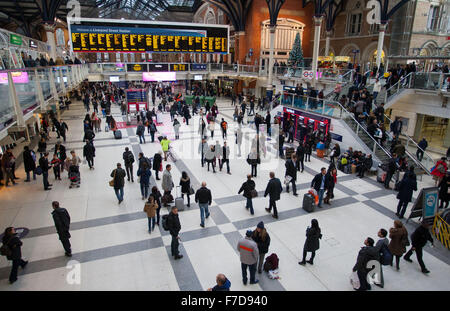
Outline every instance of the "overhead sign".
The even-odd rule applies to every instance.
[[[207,70],[207,64],[191,64],[191,67],[192,71],[202,71]]]
[[[176,73],[174,72],[143,72],[143,81],[146,82],[152,82],[171,81],[176,81]]]
[[[10,34],[10,43],[16,45],[22,45],[22,37],[18,35],[14,34]]]
[[[148,64],[148,71],[153,72],[165,72],[169,71],[169,65],[167,64]]]
[[[74,52],[177,52],[200,53],[211,53],[228,54],[229,26],[225,25],[210,25],[191,23],[183,23],[156,21],[100,19],[86,18],[68,18],[71,45]]]
[[[314,74],[313,71],[308,70],[304,70],[303,73],[303,78],[308,79],[313,79]],[[324,73],[320,72],[316,72],[316,79],[322,78],[322,74]]]
[[[188,64],[170,64],[170,71],[188,71]]]
[[[147,64],[127,64],[127,71],[130,72],[143,72],[148,70]]]
[[[29,43],[29,47],[32,48],[38,48],[38,45],[36,41],[35,40],[31,40],[30,38]]]
[[[28,75],[28,74],[29,73],[20,71],[18,72],[11,72],[12,79],[15,84],[18,83],[20,83],[25,84],[29,82]],[[6,72],[2,73],[0,73],[0,84],[8,84],[8,76]]]

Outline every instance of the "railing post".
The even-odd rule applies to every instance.
[[[439,90],[441,90],[443,88],[444,74],[442,71],[439,76]]]
[[[356,134],[358,135],[360,125],[358,121],[357,123]]]
[[[326,114],[324,113],[325,109],[325,100],[322,100],[322,114]]]
[[[413,76],[414,78],[414,74],[412,71],[410,74],[408,88],[411,88],[412,82]]]
[[[377,146],[376,142],[374,142],[374,146],[372,151],[375,156],[376,149],[376,145]]]
[[[43,112],[45,109],[45,101],[43,95],[42,86],[41,88],[40,80],[37,69],[34,69],[35,76],[36,90],[37,96],[40,103],[40,108]]]

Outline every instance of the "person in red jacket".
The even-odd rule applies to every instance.
[[[448,168],[447,164],[446,159],[445,157],[442,157],[436,164],[434,168],[431,172],[431,175],[433,175],[433,179],[435,180],[435,186],[437,186],[443,178],[445,175]]]

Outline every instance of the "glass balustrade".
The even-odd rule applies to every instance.
[[[7,73],[8,72],[4,71],[0,73],[0,95],[1,93],[0,100],[0,130],[6,126],[6,122],[11,119],[14,118],[15,114],[14,107],[13,103],[11,99]]]
[[[67,67],[60,67],[60,69],[62,73],[63,78],[63,82],[66,89],[68,86],[68,72]]]
[[[51,95],[50,80],[50,69],[46,68],[40,68],[36,70],[38,75],[43,95],[44,100],[47,100],[51,98],[52,94]]]
[[[17,95],[21,109],[24,115],[29,112],[38,105],[38,100],[37,96],[36,83],[37,79],[34,70],[25,70],[21,71],[14,72],[14,74],[20,74],[23,78],[19,79],[15,79],[14,83]]]

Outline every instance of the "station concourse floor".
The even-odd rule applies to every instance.
[[[150,235],[136,176],[134,184],[126,180],[124,202],[119,205],[113,189],[108,185],[110,174],[118,162],[123,163],[122,154],[127,145],[137,158],[139,151],[151,158],[160,148],[160,144],[150,142],[150,135],[146,133],[146,144],[140,144],[133,128],[122,129],[123,139],[115,140],[111,131],[97,133],[94,143],[96,150],[95,169],[91,171],[85,163],[81,167],[81,187],[70,189],[66,171],[62,173],[62,181],[54,181],[53,170],[49,170],[49,182],[53,184],[52,191],[44,191],[41,176],[29,183],[23,183],[25,175],[22,164],[15,171],[20,179],[18,185],[0,189],[0,230],[8,226],[29,228],[29,234],[23,238],[22,255],[30,264],[23,270],[19,268],[18,281],[10,286],[8,279],[11,263],[1,256],[0,263],[0,290],[42,290],[57,291],[102,290],[125,291],[146,290],[155,291],[204,290],[215,285],[215,275],[223,272],[231,282],[231,290],[258,291],[264,290],[287,291],[352,291],[349,278],[360,249],[366,237],[372,237],[376,242],[379,228],[392,228],[397,204],[396,192],[385,189],[371,177],[359,178],[339,172],[333,203],[309,214],[301,208],[303,195],[309,188],[313,176],[329,164],[327,160],[313,157],[297,180],[298,197],[283,192],[278,202],[279,220],[274,219],[265,210],[269,202],[263,195],[271,170],[275,171],[277,177],[284,181],[284,161],[275,157],[274,140],[267,140],[267,157],[271,159],[258,166],[258,177],[254,178],[259,195],[254,201],[255,216],[245,209],[245,199],[237,193],[250,170],[246,157],[256,130],[243,125],[242,157],[236,157],[234,137],[233,109],[228,101],[219,101],[219,122],[223,116],[228,123],[228,144],[231,150],[230,163],[232,175],[227,175],[225,169],[214,174],[201,166],[199,153],[198,115],[191,118],[189,127],[182,123],[179,140],[175,140],[169,114],[164,114],[164,126],[158,126],[159,135],[166,134],[171,139],[178,161],[171,166],[174,183],[178,185],[182,170],[188,172],[195,191],[204,180],[214,196],[210,216],[206,221],[204,229],[200,227],[200,212],[191,195],[191,207],[180,212],[181,232],[180,252],[185,257],[175,261],[170,254],[171,235],[157,227]],[[425,291],[450,290],[450,255],[447,249],[424,247],[424,262],[431,273],[427,275],[421,273],[416,257],[412,256],[413,264],[400,260],[400,272],[389,266],[383,266],[385,289],[372,286],[372,291]],[[240,261],[236,245],[247,229],[254,229],[262,220],[271,237],[269,254],[276,253],[280,259],[279,280],[270,280],[266,273],[258,274],[259,284],[243,286]],[[66,144],[67,155],[73,148],[82,159],[83,136],[82,121],[86,113],[81,103],[75,103],[61,116],[69,126]],[[54,229],[51,203],[55,199],[71,214],[72,258],[65,257],[63,249]],[[318,220],[323,234],[313,265],[300,266],[306,228],[314,217]],[[124,121],[117,106],[113,104],[112,113],[117,122]],[[217,123],[213,141],[224,142]],[[75,264],[79,264],[80,282],[72,279]],[[52,131],[48,149],[53,149],[57,135]],[[410,234],[417,225],[417,221],[409,221],[407,228]],[[425,178],[418,188],[432,185],[432,180]],[[156,181],[152,170],[151,185],[161,186],[161,181]],[[168,209],[162,208],[161,215],[166,214]],[[134,163],[134,175],[138,168]]]

